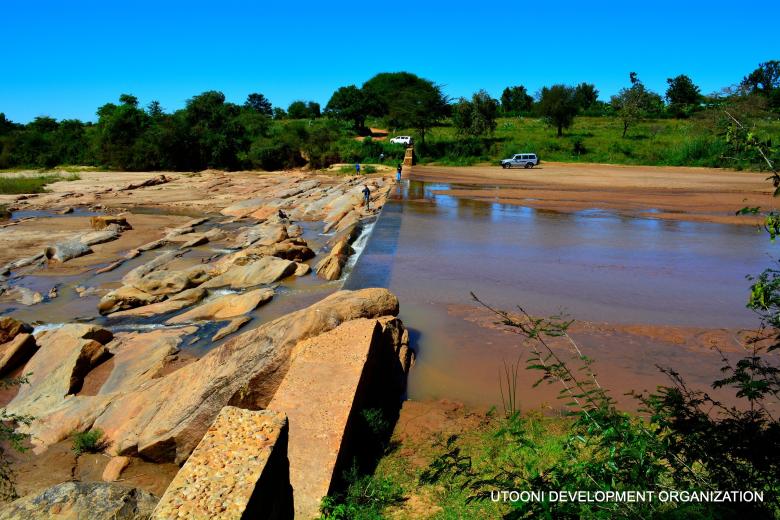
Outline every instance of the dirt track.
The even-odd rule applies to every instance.
[[[699,168],[629,166],[545,162],[532,169],[503,169],[497,166],[451,167],[429,166],[415,166],[410,174],[412,179],[422,181],[482,185],[478,187],[458,186],[446,192],[463,197],[568,212],[596,208],[614,211],[622,214],[680,220],[743,224],[755,224],[755,219],[734,216],[735,211],[745,206],[771,207],[774,203],[766,173]]]

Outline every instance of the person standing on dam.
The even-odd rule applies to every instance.
[[[364,197],[364,201],[367,209],[370,209],[370,195],[371,193],[369,187],[365,184],[364,187],[362,191]]]
[[[396,174],[396,182],[399,183],[401,182],[402,172],[402,164],[399,163]]]
[[[355,166],[356,175],[360,175],[361,169],[360,163],[356,163]]]

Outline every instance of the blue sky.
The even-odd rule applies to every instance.
[[[407,70],[442,84],[447,94],[456,98],[484,88],[497,98],[506,85],[525,84],[532,93],[545,84],[594,82],[605,100],[628,82],[629,71],[636,71],[649,88],[663,93],[666,78],[685,72],[707,93],[737,82],[761,61],[780,58],[780,41],[772,29],[780,15],[780,2],[773,0],[737,3],[718,1],[529,2],[523,1],[430,2],[389,0],[349,2],[178,1],[2,0],[0,10],[3,50],[0,69],[0,111],[16,122],[26,122],[39,115],[95,120],[95,108],[125,93],[135,94],[144,105],[157,98],[166,110],[179,109],[191,95],[212,89],[224,91],[229,101],[242,103],[250,92],[263,92],[275,106],[286,106],[295,99],[316,100],[324,105],[338,86],[361,83],[377,72]]]

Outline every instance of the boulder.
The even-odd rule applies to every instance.
[[[86,244],[77,239],[60,243],[45,248],[44,255],[48,260],[58,262],[65,262],[71,259],[92,253],[92,249]]]
[[[164,297],[161,295],[153,295],[128,285],[125,285],[115,290],[111,291],[102,297],[98,305],[98,309],[101,315],[111,314],[122,310],[145,306],[161,301]]]
[[[201,265],[197,265],[189,269],[180,271],[166,271],[162,270],[150,272],[132,284],[136,288],[151,295],[166,295],[178,293],[184,290],[201,284],[212,276],[210,268]]]
[[[0,520],[14,520],[18,519],[35,520],[80,520],[84,519],[97,520],[148,520],[158,500],[155,496],[141,489],[126,487],[111,483],[66,482],[49,488],[37,494],[32,494],[10,503],[0,511]]]
[[[16,397],[6,406],[10,412],[38,417],[42,416],[61,403],[65,396],[78,392],[81,388],[85,375],[95,366],[109,356],[109,352],[105,345],[113,337],[109,331],[93,325],[68,324],[60,328],[43,332],[36,337],[39,348],[26,365],[29,383],[20,386]]]
[[[310,273],[312,269],[310,265],[308,264],[300,263],[296,263],[296,268],[294,274],[294,276],[298,277],[306,275]]]
[[[307,308],[286,315],[232,338],[210,351],[200,359],[166,376],[150,381],[135,391],[118,396],[95,421],[93,427],[104,431],[114,454],[136,453],[154,460],[173,460],[180,463],[187,458],[223,406],[228,404],[251,409],[265,408],[275,392],[287,368],[291,350],[298,342],[335,328],[342,323],[353,319],[395,315],[398,311],[398,302],[394,295],[385,289],[374,288],[355,291],[340,291]]]
[[[274,294],[273,289],[257,289],[241,294],[228,294],[206,302],[188,311],[167,320],[166,324],[174,324],[197,321],[221,320],[240,316],[271,300]]]
[[[122,456],[111,457],[102,474],[102,480],[105,482],[113,482],[119,479],[121,472],[130,464],[130,458]]]
[[[4,317],[0,317],[0,344],[10,341],[20,334],[25,333],[31,333],[33,329],[32,326],[8,316]]]
[[[97,230],[102,230],[112,225],[116,226],[121,230],[131,230],[132,226],[127,221],[126,216],[117,216],[105,215],[103,216],[95,216],[91,217],[90,222],[92,229]]]
[[[293,274],[296,269],[296,263],[286,260],[271,256],[265,256],[253,262],[244,265],[234,266],[224,273],[204,283],[202,287],[206,288],[227,287],[235,289],[241,289],[264,284],[270,284]]]
[[[181,293],[174,295],[163,301],[116,312],[110,314],[110,318],[131,317],[140,317],[145,318],[174,312],[198,303],[206,297],[207,293],[205,289],[197,287],[183,291]]]
[[[38,348],[34,337],[28,333],[21,333],[16,335],[13,339],[0,345],[0,376],[4,375],[11,371],[15,368],[22,365],[26,362],[34,355]]]

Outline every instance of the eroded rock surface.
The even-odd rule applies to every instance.
[[[156,497],[142,490],[109,483],[66,482],[47,489],[43,492],[18,499],[0,510],[0,520],[50,520],[55,518],[59,520],[147,520],[158,501]]]

